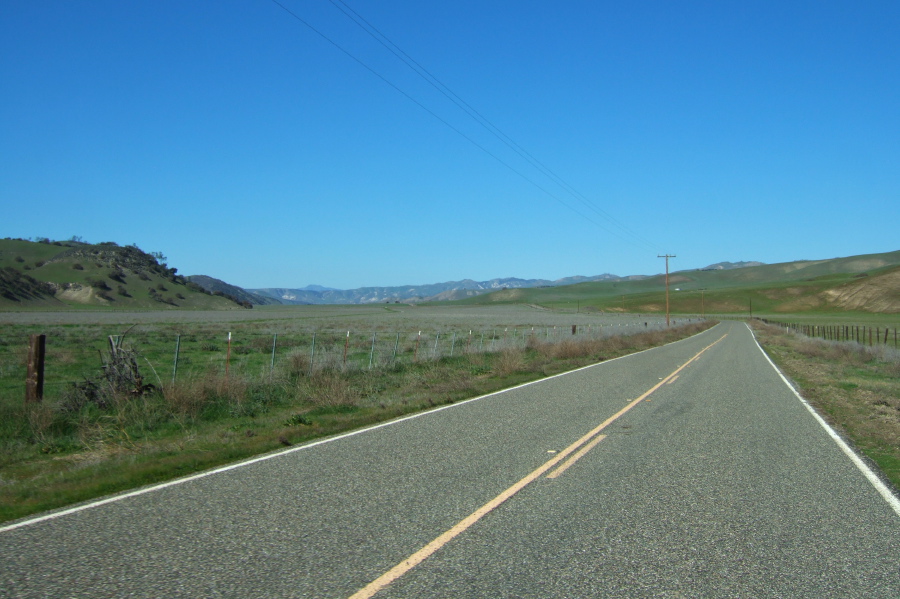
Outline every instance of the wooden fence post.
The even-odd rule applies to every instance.
[[[43,397],[45,355],[46,339],[46,335],[42,334],[36,334],[30,336],[29,348],[27,358],[27,372],[25,402],[41,402]]]

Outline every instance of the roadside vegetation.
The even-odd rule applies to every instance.
[[[754,319],[751,324],[761,344],[783,372],[797,384],[802,394],[828,422],[849,439],[859,450],[876,464],[896,488],[900,488],[900,351],[886,345],[865,346],[854,342],[813,339]]]
[[[703,321],[670,328],[616,336],[550,339],[536,335],[494,352],[460,352],[454,356],[384,364],[372,369],[346,367],[337,360],[326,361],[311,369],[307,352],[293,353],[273,370],[254,374],[244,371],[225,377],[220,370],[196,371],[171,385],[152,384],[159,379],[141,372],[140,348],[112,344],[103,357],[103,368],[83,381],[69,386],[55,400],[29,404],[6,401],[0,405],[0,522],[198,471],[287,446],[469,398],[688,337],[714,325],[714,321]]]

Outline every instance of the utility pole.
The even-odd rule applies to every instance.
[[[704,291],[705,293],[706,288],[702,288],[700,289],[701,293],[701,318],[705,318],[704,296]]]
[[[666,289],[666,318],[667,328],[670,324],[670,315],[669,292],[669,258],[673,258],[678,256],[672,255],[665,254],[667,255],[658,255],[658,258],[666,258],[666,277],[665,281]]]

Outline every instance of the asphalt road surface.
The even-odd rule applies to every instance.
[[[0,528],[0,597],[538,597],[900,597],[900,501],[846,452],[767,361],[744,323],[722,323],[709,331],[677,343],[349,435],[299,447],[209,473]]]

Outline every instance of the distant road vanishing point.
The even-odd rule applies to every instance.
[[[692,338],[519,387],[159,485],[0,527],[0,597],[703,597],[900,597],[900,501],[804,403],[765,356],[744,323],[725,322]]]

